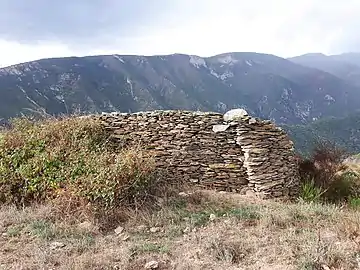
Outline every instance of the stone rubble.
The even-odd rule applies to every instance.
[[[99,116],[114,141],[124,146],[128,145],[141,144],[154,156],[158,168],[167,171],[174,178],[195,183],[205,188],[244,193],[250,190],[265,197],[278,197],[294,195],[298,192],[299,180],[293,146],[286,133],[269,121],[262,120],[249,116],[244,109],[237,109],[224,114],[208,112],[175,111],[159,111],[132,113],[105,113]]]

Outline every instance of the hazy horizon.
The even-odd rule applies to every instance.
[[[164,56],[178,54],[180,54],[189,55],[184,53],[174,52],[176,53],[162,54],[120,54],[116,53],[102,54],[97,54],[77,55],[70,55],[51,57],[45,57],[27,61],[18,62],[13,64],[0,66],[0,68],[3,68],[19,64],[35,61],[45,59],[62,58],[81,57],[96,56],[117,55],[121,55],[142,56]],[[223,54],[234,53],[253,53],[264,54],[268,54],[270,53],[255,52],[251,52],[234,51],[232,52],[224,52],[219,54],[209,55],[205,56],[201,55],[190,54],[190,55],[197,56],[204,58],[208,58]],[[336,54],[326,54],[318,52],[308,52],[310,53],[305,53],[300,55],[296,55],[287,57],[282,57],[282,58],[286,59],[304,55],[309,54],[322,54],[326,56],[331,56]],[[360,52],[345,52],[340,54],[348,54],[359,53],[360,55]],[[280,57],[282,56],[280,56],[273,54],[272,55]]]

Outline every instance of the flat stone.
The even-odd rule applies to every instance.
[[[146,269],[158,269],[159,265],[160,264],[156,261],[150,261],[146,263],[144,267]]]
[[[116,235],[121,235],[119,234],[123,233],[124,229],[122,226],[118,226],[114,231]]]
[[[214,125],[212,129],[215,133],[222,132],[226,131],[230,126],[231,125]]]
[[[224,121],[228,122],[238,120],[240,120],[245,117],[249,115],[248,114],[245,109],[234,109],[229,111],[224,114]]]

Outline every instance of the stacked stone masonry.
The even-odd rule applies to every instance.
[[[100,118],[113,139],[118,143],[127,145],[138,144],[144,145],[154,155],[158,168],[165,170],[174,178],[192,182],[206,188],[244,193],[250,190],[265,197],[279,197],[293,195],[297,192],[299,180],[294,155],[293,144],[282,130],[269,121],[265,121],[245,115],[236,118],[226,117],[218,113],[179,111],[153,111],[128,114],[124,113],[103,113]]]

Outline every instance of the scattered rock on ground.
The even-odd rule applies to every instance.
[[[156,261],[151,261],[145,264],[145,269],[157,269],[159,267],[159,263]]]
[[[53,250],[65,247],[66,245],[64,243],[55,241],[54,243],[53,241],[50,245],[50,249]]]
[[[114,230],[115,234],[120,235],[124,230],[125,229],[121,226],[119,226]]]
[[[162,230],[158,227],[154,227],[150,228],[150,230],[151,233],[156,233],[161,231]]]

